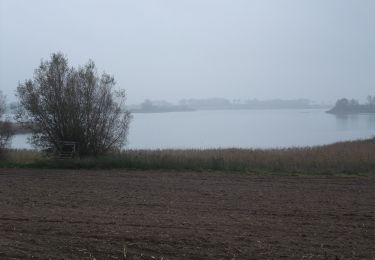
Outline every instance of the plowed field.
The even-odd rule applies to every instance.
[[[366,177],[276,176],[245,175],[226,173],[144,171],[93,171],[0,169],[0,259],[179,259],[375,259],[375,178]]]

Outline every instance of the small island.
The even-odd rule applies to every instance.
[[[362,104],[357,101],[358,100],[352,99],[350,100],[346,98],[343,98],[338,100],[333,108],[327,111],[327,113],[329,113],[339,115],[351,114],[370,113],[375,113],[375,97],[369,96],[368,95],[367,102],[368,103]]]

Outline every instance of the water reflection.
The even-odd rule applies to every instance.
[[[375,115],[373,114],[338,114],[336,115],[332,115],[335,117],[338,130],[344,130],[363,129],[375,130]]]
[[[350,129],[358,127],[358,121],[359,115],[355,114],[336,114],[338,115],[334,115],[336,119],[336,123],[338,128],[338,130],[344,131]]]
[[[369,114],[368,117],[369,117],[368,124],[368,128],[374,130],[375,130],[375,114]]]

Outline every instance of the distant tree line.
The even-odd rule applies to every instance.
[[[363,104],[361,104],[358,100],[352,99],[343,98],[338,100],[337,101],[334,107],[328,111],[327,110],[328,113],[337,114],[346,114],[367,113],[375,113],[375,96],[368,96],[367,98],[367,102]]]
[[[181,105],[175,105],[169,102],[165,101],[152,101],[148,99],[145,100],[145,101],[141,103],[139,107],[133,108],[132,107],[131,112],[140,113],[154,113],[175,112],[192,111],[195,110],[187,106]]]
[[[241,100],[239,99],[231,100],[224,98],[211,98],[207,99],[183,99],[178,102],[178,104],[173,104],[166,101],[152,101],[147,98],[144,102],[137,106],[130,107],[132,112],[142,112],[146,113],[151,112],[191,111],[198,110],[224,110],[247,109],[300,109],[319,108],[323,105],[316,105],[311,101],[307,99],[283,100],[279,99],[267,100],[259,100],[255,99]]]

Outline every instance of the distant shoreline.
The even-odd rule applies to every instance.
[[[373,109],[353,109],[341,110],[333,108],[325,112],[327,113],[337,115],[348,115],[365,114],[375,114],[375,110]]]
[[[149,109],[129,109],[130,113],[162,113],[179,112],[192,112],[196,111],[196,109],[188,108],[180,108],[156,107],[157,108]]]
[[[176,112],[196,111],[213,110],[242,110],[287,109],[309,109],[328,108],[332,105],[317,104],[310,100],[306,99],[293,99],[289,100],[275,99],[266,100],[250,99],[245,100],[237,99],[231,100],[224,98],[208,98],[206,99],[182,99],[177,103],[173,103],[163,100],[151,100],[147,99],[141,103],[128,106],[127,108],[130,112],[137,113],[153,113]]]
[[[153,110],[135,109],[130,109],[129,112],[137,114],[140,113],[144,114],[149,113],[160,113],[181,112],[189,112],[210,111],[220,111],[247,110],[297,110],[306,109],[310,110],[315,109],[326,109],[330,107],[331,106],[312,106],[310,107],[282,107],[278,108],[272,107],[264,107],[260,108],[256,107],[251,108],[243,107],[238,107],[216,108],[194,109],[193,108],[187,109],[164,109],[162,108]]]

